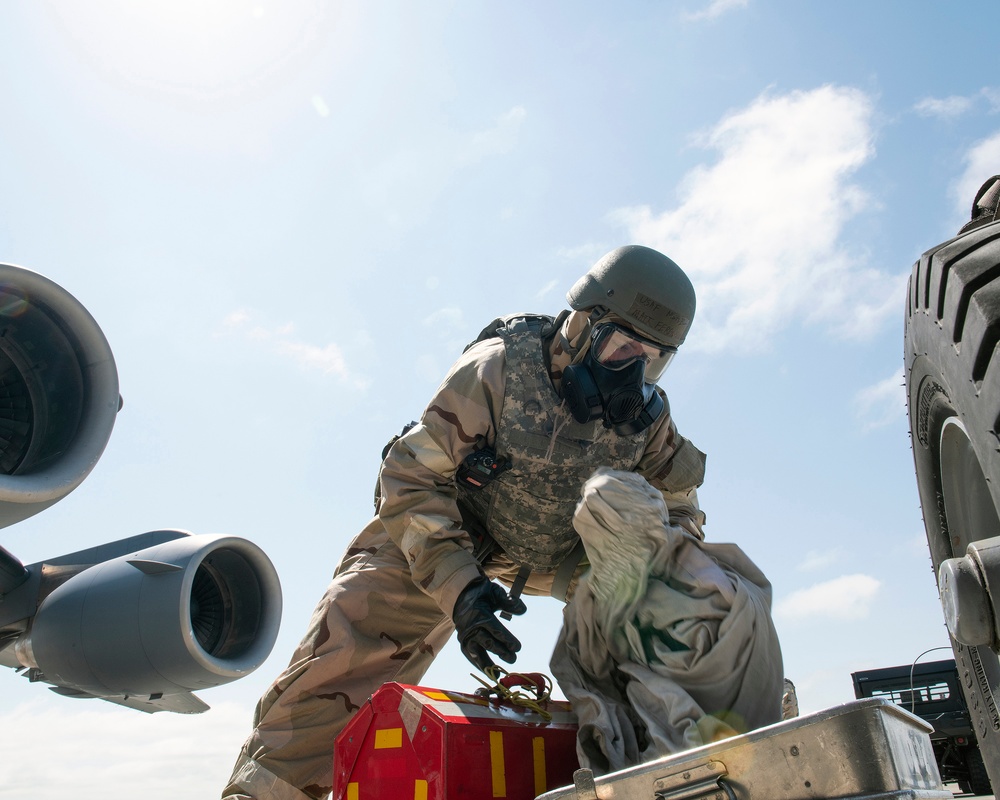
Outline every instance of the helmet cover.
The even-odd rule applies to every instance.
[[[696,303],[694,288],[687,276],[675,262],[656,250],[639,245],[628,245],[611,251],[598,261],[567,293],[567,299],[572,309],[581,310],[601,306],[613,312],[640,333],[659,343],[674,347],[682,344],[693,321]]]

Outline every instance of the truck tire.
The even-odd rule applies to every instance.
[[[978,747],[974,746],[966,749],[965,758],[969,776],[968,787],[966,790],[977,796],[994,796],[993,788],[985,766],[982,754]]]
[[[968,543],[1000,535],[1000,352],[996,352],[1000,336],[1000,223],[987,221],[930,250],[914,265],[908,288],[905,336],[905,365],[908,413],[918,489],[935,578],[942,560],[965,555]],[[972,724],[985,758],[985,769],[994,784],[1000,787],[1000,658],[990,646],[970,647],[951,640]]]

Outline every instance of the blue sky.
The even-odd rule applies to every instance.
[[[786,665],[806,712],[851,700],[851,671],[904,663],[947,643],[922,530],[905,417],[901,367],[905,280],[919,253],[958,231],[980,183],[1000,168],[1000,87],[990,83],[1000,9],[993,3],[718,0],[617,3],[354,2],[234,0],[15,2],[0,5],[0,260],[40,271],[70,290],[97,317],[115,352],[125,404],[102,461],[79,490],[41,515],[2,532],[2,544],[27,563],[162,526],[246,536],[270,554],[284,586],[285,613],[272,658],[247,679],[202,694],[213,709],[200,717],[148,716],[103,704],[59,698],[7,670],[0,674],[0,798],[133,798],[137,786],[178,797],[215,797],[246,734],[256,698],[285,663],[345,545],[367,520],[381,445],[421,410],[453,359],[491,317],[520,310],[556,313],[574,280],[605,251],[632,241],[660,248],[686,268],[699,294],[699,313],[686,345],[663,379],[679,429],[709,455],[702,496],[710,539],[738,542],[771,579]],[[519,667],[543,671],[560,622],[557,603],[538,600],[513,627],[525,644]],[[458,691],[477,686],[455,647],[443,654],[424,683]]]

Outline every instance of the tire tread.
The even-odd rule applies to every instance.
[[[935,576],[941,561],[956,555],[937,475],[941,425],[948,414],[958,417],[967,432],[992,493],[995,507],[1000,508],[1000,457],[996,432],[1000,423],[1000,221],[980,227],[927,250],[913,266],[908,289],[905,341],[905,369],[910,432],[922,509]],[[996,709],[1000,693],[995,652],[953,643],[957,665],[964,676],[963,689],[982,749],[986,769],[1000,785],[1000,712]],[[983,670],[983,659],[994,659]]]

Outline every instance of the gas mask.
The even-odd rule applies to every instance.
[[[645,339],[629,329],[612,323],[604,323],[594,327],[589,349],[579,364],[570,365],[563,372],[563,394],[572,415],[579,424],[602,418],[605,428],[613,428],[618,435],[631,435],[646,429],[663,413],[664,403],[654,385],[674,356],[676,349]]]

